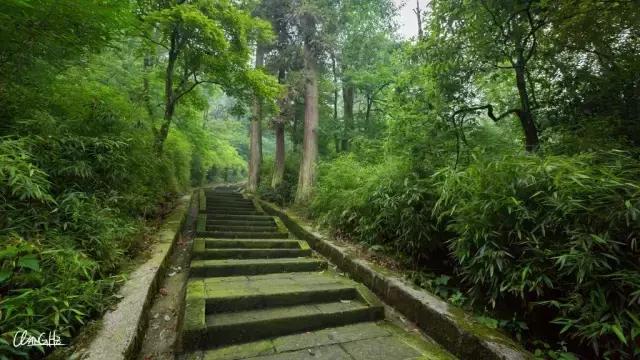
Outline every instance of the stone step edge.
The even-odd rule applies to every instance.
[[[265,259],[288,258],[292,258],[307,257],[311,256],[311,250],[304,250],[297,248],[208,248],[201,252],[193,254],[192,259],[202,260],[247,259]]]
[[[180,335],[181,338],[179,351],[188,351],[199,348],[201,343],[206,339],[207,329],[206,318],[207,314],[206,312],[207,300],[205,288],[205,284],[203,279],[196,279],[188,282],[185,294],[185,302],[183,324]],[[366,288],[360,284],[355,284],[355,289],[357,293],[357,299],[367,306],[368,309],[380,320],[384,319],[384,307],[377,297]]]
[[[449,304],[423,289],[416,288],[404,281],[401,275],[387,269],[383,269],[363,259],[356,258],[346,247],[338,246],[322,235],[314,231],[295,216],[257,197],[253,198],[258,208],[282,221],[293,235],[308,242],[311,248],[327,258],[339,268],[370,289],[384,301],[404,315],[448,351],[463,360],[481,358],[491,360],[511,359],[515,360],[534,359],[533,355],[504,333],[481,324],[470,314],[465,313],[462,309]]]
[[[211,238],[201,237],[203,238],[195,238],[193,246],[193,254],[210,249],[228,249],[228,247],[207,247],[207,243],[218,242],[240,243],[245,242],[255,242],[269,244],[269,243],[276,244],[286,243],[290,245],[297,245],[290,247],[247,247],[244,249],[299,249],[303,250],[310,249],[309,245],[304,240],[286,239],[253,239],[249,238],[245,239],[212,238]]]
[[[233,275],[228,274],[231,269],[238,275],[256,275],[278,273],[286,273],[307,272],[324,271],[327,267],[327,261],[308,257],[296,257],[292,258],[254,259],[193,259],[190,266],[190,277],[195,278],[218,277],[228,277]],[[260,261],[261,260],[269,260],[268,262]],[[224,261],[228,261],[225,265]]]

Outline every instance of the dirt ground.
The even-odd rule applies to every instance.
[[[142,360],[174,360],[178,337],[177,328],[180,323],[181,309],[183,305],[184,293],[189,273],[189,265],[195,227],[195,220],[197,216],[197,209],[192,209],[182,234],[175,246],[168,262],[165,276],[159,283],[159,288],[148,314],[149,320],[137,359]]]

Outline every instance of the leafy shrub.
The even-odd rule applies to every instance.
[[[640,175],[640,161],[627,154],[615,151],[605,153],[541,157],[522,155],[507,156],[499,159],[480,159],[462,171],[447,169],[437,175],[442,193],[436,207],[439,214],[451,217],[448,228],[457,235],[449,244],[463,278],[476,295],[484,296],[494,303],[513,296],[522,300],[524,310],[530,305],[546,306],[557,310],[555,323],[562,326],[561,333],[587,344],[604,357],[628,357],[640,355],[634,343],[640,333],[640,322],[635,314],[640,313],[640,248],[638,242],[640,227],[640,188],[635,183]]]
[[[377,244],[389,247],[398,254],[402,254],[417,262],[423,262],[429,259],[442,259],[441,254],[447,235],[443,228],[432,220],[432,208],[438,198],[429,179],[422,179],[410,172],[408,164],[396,159],[389,159],[379,164],[368,164],[357,161],[353,156],[343,156],[322,166],[315,196],[311,205],[312,211],[324,222],[346,235],[366,244]]]
[[[271,181],[273,177],[274,165],[274,160],[272,156],[269,156],[264,159],[260,174],[261,180],[258,190],[259,195],[266,200],[282,205],[287,205],[292,203],[295,197],[299,168],[299,156],[288,156],[285,160],[285,169],[282,182],[277,186],[275,188],[271,186]]]

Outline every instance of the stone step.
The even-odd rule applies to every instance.
[[[207,249],[194,253],[194,258],[201,259],[262,259],[285,258],[293,258],[309,256],[312,254],[310,249],[252,249],[236,248],[226,248],[224,249]]]
[[[434,343],[421,340],[417,340],[415,333],[407,333],[386,322],[364,322],[342,326],[326,328],[315,331],[276,337],[271,339],[219,347],[215,349],[208,349],[202,352],[179,355],[175,360],[191,360],[195,359],[222,360],[240,359],[265,360],[339,360],[343,359],[356,360],[406,360],[410,359],[435,360],[456,360],[456,358]]]
[[[206,231],[226,231],[257,232],[276,232],[278,229],[276,225],[269,225],[261,226],[263,225],[258,226],[236,225],[212,225],[207,222],[206,227]]]
[[[348,301],[357,299],[358,295],[356,288],[350,285],[341,283],[311,284],[300,284],[290,285],[285,288],[269,286],[268,282],[264,288],[247,287],[241,288],[225,288],[217,292],[210,293],[206,299],[206,314],[233,312],[262,309],[271,307],[290,306],[331,302]]]
[[[193,260],[191,263],[191,275],[198,277],[219,277],[228,276],[251,275],[279,273],[319,271],[326,269],[327,265],[326,261],[308,258],[286,258],[282,259],[260,259],[220,260]]]
[[[217,210],[215,211],[234,210],[254,210],[256,209],[254,205],[232,205],[226,204],[212,203],[208,203],[206,209],[210,211]]]
[[[208,200],[216,200],[235,201],[252,201],[241,196],[220,195],[206,195],[205,193],[205,198]]]
[[[238,231],[198,231],[196,235],[200,237],[221,238],[234,238],[238,239],[242,238],[261,239],[285,239],[289,237],[288,233],[274,231],[272,232],[260,232]]]
[[[206,210],[206,214],[209,215],[221,214],[230,215],[261,215],[264,213],[260,211],[259,211],[255,209],[249,209],[243,210],[237,209],[233,210],[225,209],[213,209],[211,210],[207,208]]]
[[[369,321],[374,321],[382,319],[384,315],[383,309],[379,307],[371,307],[366,304],[356,300],[278,307],[227,313],[211,314],[207,315],[204,340],[205,347],[212,347],[255,340],[330,327]]]
[[[206,225],[229,226],[258,226],[275,225],[275,220],[271,219],[235,220],[211,219],[207,219]]]
[[[206,249],[238,248],[249,249],[272,249],[276,248],[293,249],[297,249],[301,248],[300,244],[298,240],[286,240],[256,239],[204,239]]]
[[[240,220],[244,221],[253,220],[273,220],[272,216],[264,214],[246,215],[231,214],[217,213],[213,213],[211,214],[207,214],[207,221],[212,220]]]

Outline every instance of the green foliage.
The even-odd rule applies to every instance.
[[[523,303],[552,307],[558,314],[555,323],[563,326],[560,331],[586,344],[605,357],[636,356],[632,343],[639,333],[640,329],[632,314],[640,311],[637,301],[640,295],[640,267],[637,262],[640,249],[637,240],[640,228],[640,188],[635,182],[640,172],[640,162],[629,154],[613,151],[573,156],[548,156],[544,158],[526,156],[480,159],[462,171],[446,170],[437,175],[442,192],[436,210],[452,219],[447,227],[457,235],[449,244],[464,280],[476,294],[495,303],[510,297],[518,297]]]
[[[410,170],[409,166],[400,159],[387,158],[384,162],[373,164],[362,163],[351,156],[344,156],[322,166],[311,209],[321,220],[343,234],[366,244],[387,246],[397,254],[409,254],[414,261],[421,262],[438,258],[446,240],[446,234],[441,226],[431,221],[432,212],[437,196],[428,180],[418,178]]]
[[[294,155],[285,158],[285,169],[282,182],[277,186],[275,188],[271,186],[271,180],[273,176],[274,160],[272,157],[264,157],[264,165],[262,166],[260,176],[261,182],[257,192],[265,199],[274,202],[282,206],[292,204],[294,200],[296,192],[296,184],[298,179],[299,163],[299,157]]]
[[[32,335],[55,330],[67,344],[86,322],[98,317],[116,300],[114,294],[122,280],[122,268],[141,250],[143,241],[153,229],[152,224],[170,209],[174,198],[194,185],[201,185],[212,168],[229,168],[239,173],[246,163],[237,150],[237,137],[245,130],[223,117],[212,121],[204,110],[221,95],[210,84],[190,93],[176,110],[175,128],[169,133],[164,152],[159,155],[154,151],[156,115],[160,112],[146,108],[162,101],[160,70],[143,68],[141,40],[130,36],[131,3],[127,1],[89,1],[81,6],[75,1],[10,1],[2,3],[0,33],[0,75],[0,185],[0,358],[42,358],[51,348],[15,348],[10,344],[14,333],[27,329]],[[150,89],[148,98],[144,97],[145,80]]]

